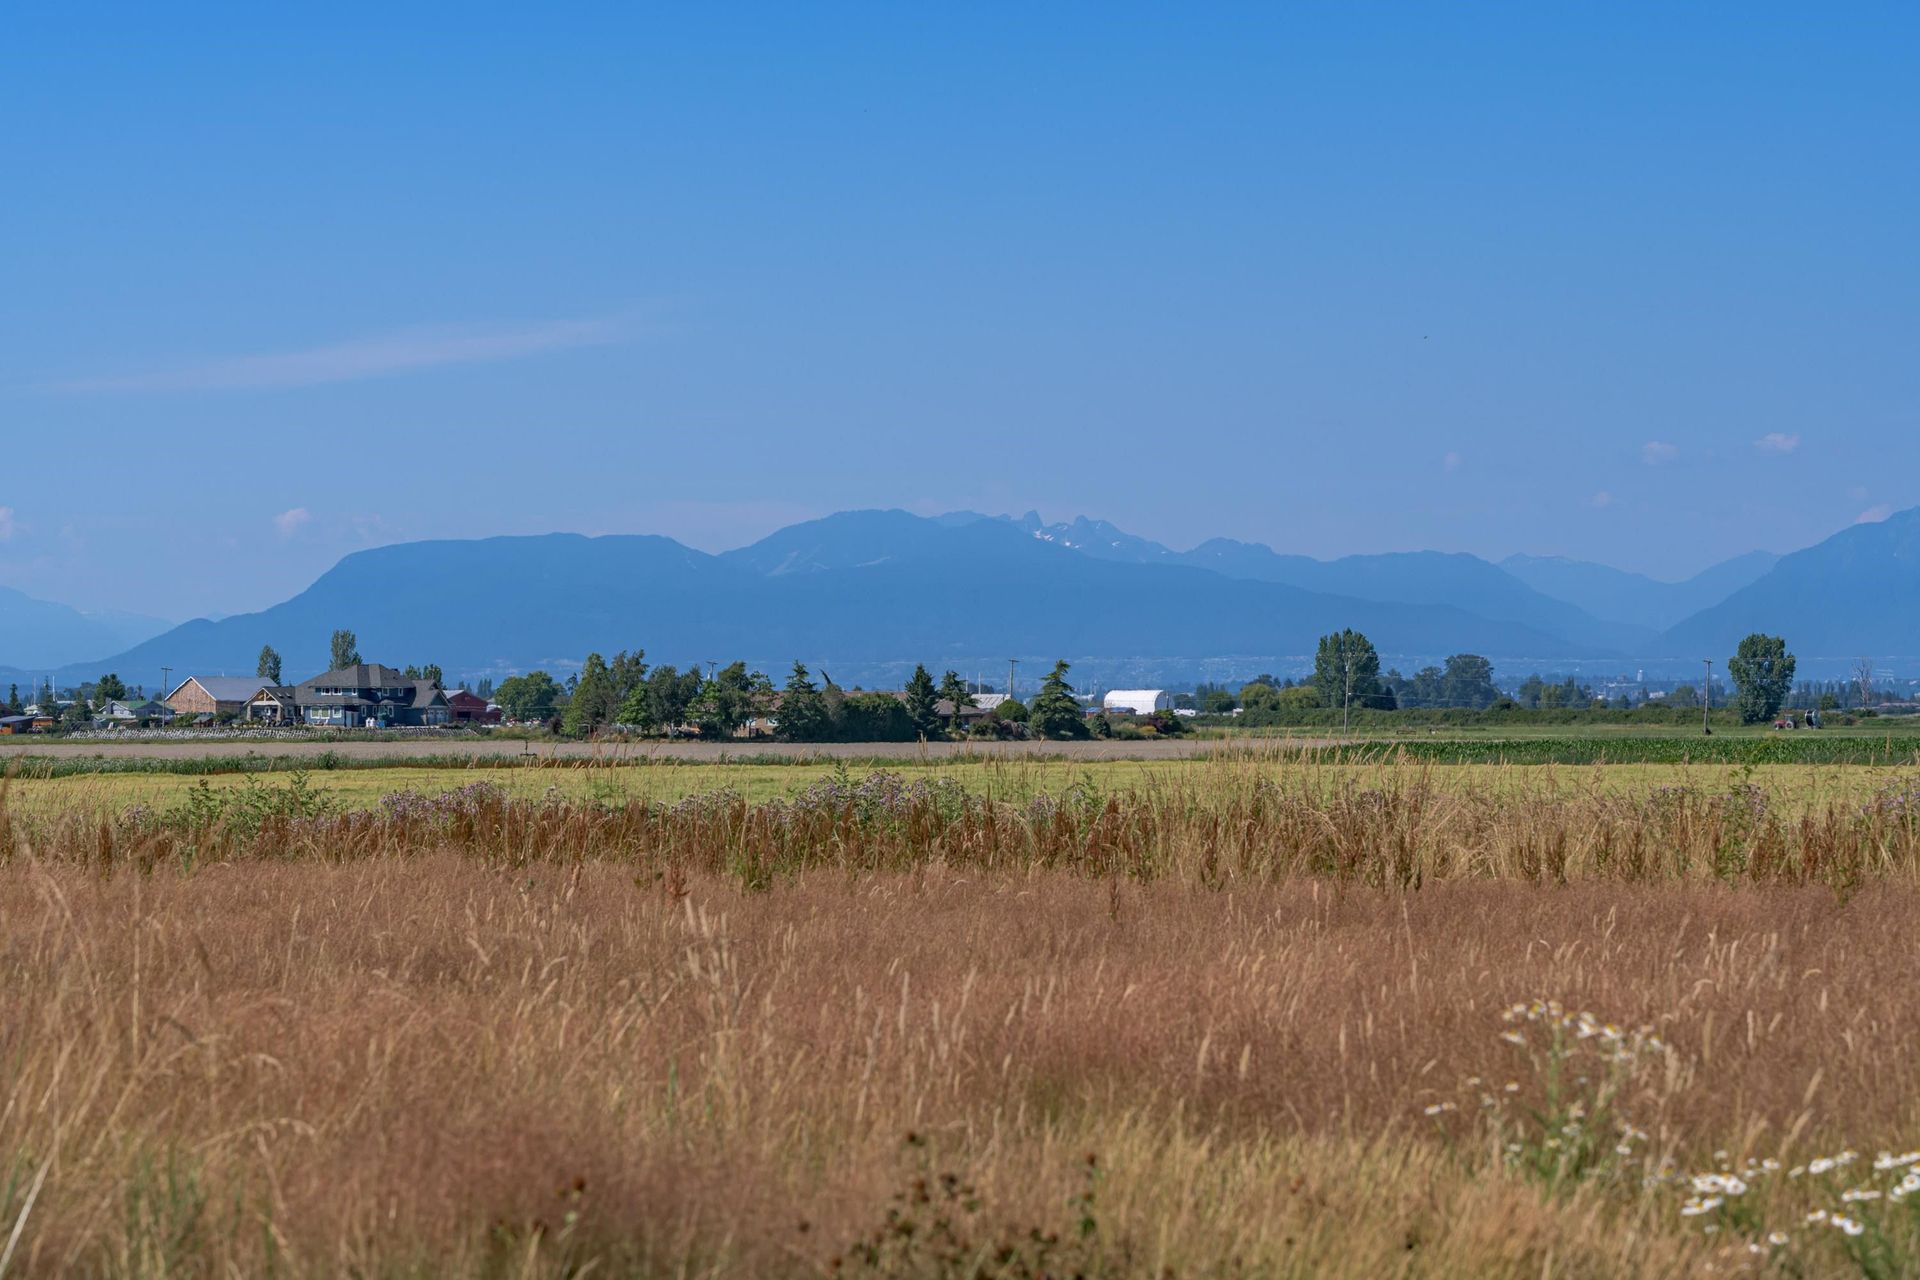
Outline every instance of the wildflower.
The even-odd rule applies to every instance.
[[[1747,1184],[1738,1177],[1728,1174],[1707,1173],[1694,1176],[1691,1184],[1696,1193],[1738,1196],[1743,1195],[1748,1189]]]
[[[1806,1217],[1805,1221],[1810,1224],[1816,1224],[1826,1222],[1830,1216],[1825,1209],[1817,1209],[1810,1212]]]
[[[1515,1031],[1500,1032],[1500,1039],[1516,1046],[1525,1047],[1528,1043],[1524,1035]]]
[[[1853,1188],[1844,1192],[1841,1197],[1842,1201],[1848,1203],[1876,1200],[1881,1197],[1881,1191],[1862,1188]]]
[[[1863,1224],[1854,1219],[1840,1215],[1835,1215],[1830,1218],[1831,1225],[1841,1230],[1850,1237],[1856,1237],[1862,1234],[1864,1230]]]
[[[1457,1110],[1457,1105],[1449,1101],[1430,1105],[1425,1108],[1425,1114],[1430,1117]]]
[[[1510,1094],[1517,1093],[1520,1088],[1519,1083],[1512,1081],[1508,1081],[1504,1087],[1504,1092]]]
[[[1789,1243],[1789,1237],[1787,1232],[1777,1230],[1770,1233],[1767,1238],[1767,1243],[1775,1247],[1782,1247]]]
[[[1692,1197],[1683,1204],[1680,1210],[1680,1215],[1688,1217],[1702,1215],[1720,1206],[1724,1201],[1721,1196]]]

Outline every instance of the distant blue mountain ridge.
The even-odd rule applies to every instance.
[[[367,658],[397,665],[436,661],[452,676],[574,667],[586,652],[644,648],[654,662],[747,661],[779,676],[797,658],[842,680],[888,681],[917,662],[969,672],[1003,670],[1008,656],[1043,662],[1062,656],[1105,672],[1232,671],[1262,660],[1304,662],[1321,633],[1350,625],[1368,633],[1388,659],[1405,665],[1455,652],[1482,652],[1509,670],[1723,657],[1748,629],[1781,631],[1801,654],[1902,653],[1914,648],[1916,511],[1850,530],[1787,558],[1753,552],[1674,585],[1582,562],[1517,556],[1499,565],[1468,554],[1419,551],[1321,560],[1221,538],[1182,552],[1086,517],[1063,523],[961,512],[926,518],[891,509],[845,512],[781,529],[750,545],[713,556],[661,536],[557,534],[401,543],[349,555],[292,599],[255,613],[192,622],[119,646],[36,630],[32,614],[1,615],[0,658],[22,679],[46,669],[32,658],[56,644],[69,657],[53,670],[68,681],[110,672],[154,684],[160,671],[248,675],[264,643],[281,651],[289,674],[320,671],[333,629],[353,629]]]

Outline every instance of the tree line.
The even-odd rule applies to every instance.
[[[1028,705],[1006,699],[981,716],[963,714],[978,704],[966,680],[949,669],[937,681],[924,664],[918,665],[899,693],[843,689],[824,669],[817,674],[797,659],[781,685],[739,660],[722,667],[649,665],[642,649],[613,654],[589,653],[578,672],[563,681],[540,669],[501,680],[492,695],[510,721],[544,724],[557,734],[580,738],[608,732],[729,739],[747,730],[787,742],[936,741],[963,737],[1085,738],[1113,728],[1101,717],[1088,718],[1068,680],[1070,663],[1057,661]],[[1167,723],[1160,731],[1180,733],[1178,723]]]
[[[1343,726],[1349,726],[1353,712],[1428,708],[1562,710],[1606,708],[1609,704],[1588,685],[1570,676],[1556,683],[1533,674],[1509,696],[1494,683],[1492,662],[1482,655],[1456,654],[1405,677],[1392,668],[1382,674],[1377,649],[1365,634],[1347,628],[1319,638],[1312,677],[1300,683],[1263,674],[1241,687],[1237,701],[1242,722],[1251,726],[1285,723],[1305,712],[1340,711]],[[1733,704],[1744,724],[1775,720],[1792,689],[1796,661],[1781,637],[1755,633],[1745,638],[1726,665],[1735,689]],[[1236,698],[1221,685],[1202,685],[1193,696],[1195,710],[1215,714],[1234,710]],[[1669,707],[1700,707],[1701,691],[1684,684],[1663,701]],[[1871,664],[1864,663],[1854,682],[1863,703],[1871,688]],[[1838,706],[1838,697],[1829,690],[1821,696]]]

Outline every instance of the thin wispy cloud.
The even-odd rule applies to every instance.
[[[15,535],[17,528],[16,516],[13,508],[9,506],[0,506],[0,542],[10,541]]]
[[[1650,466],[1657,466],[1674,460],[1679,454],[1678,447],[1671,443],[1660,441],[1650,441],[1643,445],[1641,452],[1643,462]]]
[[[1790,454],[1798,448],[1801,442],[1801,436],[1795,433],[1771,432],[1754,441],[1754,448],[1762,453],[1780,455]]]
[[[1456,451],[1450,451],[1444,455],[1442,462],[1443,472],[1451,473],[1459,469],[1463,463],[1462,455]]]
[[[1890,504],[1882,503],[1870,507],[1860,512],[1855,521],[1856,524],[1878,523],[1887,520],[1893,513],[1893,509]]]
[[[1589,505],[1597,509],[1605,509],[1613,505],[1615,498],[1611,492],[1603,490],[1597,492],[1588,500]]]
[[[303,507],[296,507],[283,512],[273,518],[273,523],[281,538],[290,538],[301,528],[312,520],[311,511]]]
[[[445,366],[502,362],[549,352],[622,342],[632,331],[610,319],[556,321],[510,328],[417,328],[297,350],[222,358],[174,368],[74,379],[54,384],[52,389],[70,393],[140,393],[287,389],[361,380]]]

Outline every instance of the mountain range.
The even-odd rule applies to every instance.
[[[174,623],[137,613],[111,610],[85,611],[63,604],[33,598],[11,588],[0,586],[0,660],[19,668],[32,669],[68,663],[81,654],[113,654],[168,630]]]
[[[440,663],[451,676],[572,668],[587,651],[642,647],[658,662],[746,660],[776,674],[797,657],[843,681],[892,679],[915,662],[992,672],[1011,655],[1041,662],[1064,654],[1091,671],[1165,678],[1210,666],[1299,665],[1322,633],[1348,625],[1369,633],[1386,657],[1405,665],[1468,650],[1508,665],[1641,664],[1727,654],[1747,630],[1780,631],[1802,655],[1898,655],[1920,651],[1920,508],[1781,558],[1753,552],[1676,584],[1560,558],[1515,557],[1498,564],[1471,555],[1423,551],[1320,560],[1221,538],[1181,552],[1090,518],[1058,523],[964,512],[925,518],[898,511],[852,511],[794,525],[717,556],[660,536],[560,534],[398,544],[350,554],[295,597],[260,612],[192,622],[128,643],[61,629],[1,593],[0,676],[35,676],[62,653],[55,675],[74,681],[114,670],[130,681],[155,682],[161,668],[204,674],[250,674],[263,643],[281,651],[289,674],[320,671],[333,629],[352,628],[370,661]]]

